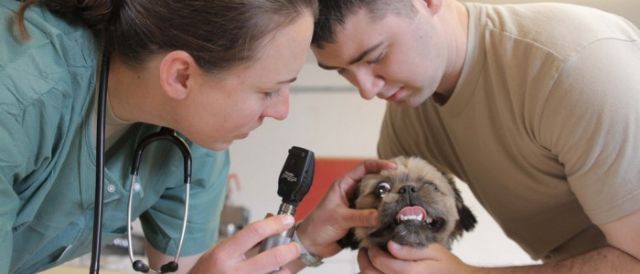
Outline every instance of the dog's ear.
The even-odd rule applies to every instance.
[[[456,207],[459,217],[458,223],[456,225],[456,230],[470,231],[474,229],[477,222],[475,215],[471,211],[464,203],[463,199],[460,192],[455,183],[455,176],[451,174],[444,174],[455,193]]]
[[[349,204],[349,208],[355,208],[355,202],[357,199],[360,193],[360,188],[359,183],[358,185],[354,186],[354,188],[351,192],[347,192],[346,194],[348,203]]]
[[[459,219],[458,224],[463,230],[468,232],[474,229],[476,224],[477,224],[477,220],[475,216],[467,206],[463,204],[461,208],[458,208]]]
[[[345,236],[337,241],[338,244],[342,249],[347,248],[354,250],[358,249],[360,242],[356,239],[355,235],[354,230],[352,227]]]

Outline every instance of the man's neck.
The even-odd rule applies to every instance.
[[[444,21],[442,26],[448,26],[447,33],[452,34],[447,36],[447,42],[449,50],[447,58],[447,65],[442,81],[436,90],[439,94],[448,99],[454,90],[461,76],[466,55],[468,38],[468,27],[469,15],[465,6],[457,1],[443,0],[443,9],[444,15],[441,17]]]

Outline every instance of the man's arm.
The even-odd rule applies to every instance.
[[[638,211],[622,218],[603,225],[599,226],[610,244],[633,257],[638,261],[640,260],[640,209]]]
[[[541,274],[548,273],[603,273],[640,273],[640,261],[626,253],[614,247],[604,247],[585,254],[568,259],[560,262],[534,266],[526,266],[502,268],[493,269],[489,268],[481,268],[473,272],[478,274],[485,273],[523,273],[521,274],[533,273]]]
[[[537,266],[529,269],[536,273],[640,273],[640,232],[640,210],[622,218],[600,226],[608,241],[611,246],[598,249],[583,255],[572,258],[553,264]],[[523,271],[524,274],[530,271]]]
[[[415,249],[408,247],[390,244],[388,246],[389,251],[393,256],[378,249],[371,249],[367,251],[367,256],[359,256],[359,263],[363,273],[378,273],[377,270],[387,273],[517,273],[525,274],[530,273],[544,274],[549,273],[640,273],[640,233],[640,210],[622,218],[600,226],[601,229],[609,241],[610,246],[597,249],[588,253],[564,260],[559,262],[540,265],[491,268],[485,268],[466,265],[442,245],[433,244],[424,249]]]

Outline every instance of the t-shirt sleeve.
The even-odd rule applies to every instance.
[[[540,134],[542,142],[555,154],[563,165],[571,189],[592,221],[597,224],[608,223],[640,209],[640,136],[640,42],[609,39],[597,41],[584,48],[580,53],[568,60],[549,96],[541,121]]]
[[[191,256],[205,251],[212,246],[218,239],[218,233],[220,218],[226,192],[229,163],[229,156],[228,151],[218,152],[212,152],[199,147],[192,146],[192,179],[190,192],[189,213],[181,256]],[[169,255],[174,256],[177,251],[182,225],[184,205],[184,195],[185,187],[181,186],[166,190],[161,197],[142,217],[144,233],[150,244],[156,249]]]

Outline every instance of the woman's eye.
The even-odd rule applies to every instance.
[[[267,99],[269,99],[276,96],[278,94],[279,90],[274,91],[264,92],[263,91],[263,96]]]
[[[382,182],[380,182],[376,187],[376,194],[378,197],[382,197],[391,190],[391,187],[389,183],[384,181]]]

